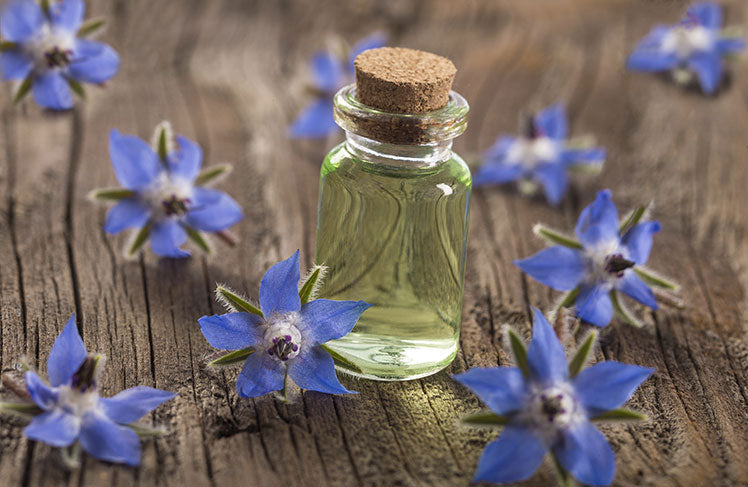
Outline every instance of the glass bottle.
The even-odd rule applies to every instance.
[[[447,105],[435,111],[415,114],[387,113],[365,105],[357,101],[355,84],[339,90],[334,100],[336,122],[346,131],[346,140],[327,155],[321,168],[315,262],[329,268],[319,296],[339,300],[363,300],[373,305],[361,318],[351,334],[330,343],[329,347],[356,365],[361,370],[339,369],[359,377],[382,380],[408,380],[431,375],[447,366],[455,357],[459,341],[471,183],[471,174],[465,162],[451,150],[452,140],[466,130],[469,106],[463,97],[451,90]]]

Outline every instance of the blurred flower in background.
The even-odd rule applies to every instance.
[[[594,147],[594,141],[589,137],[567,140],[568,130],[566,114],[563,105],[556,104],[531,117],[526,117],[523,121],[522,134],[518,136],[502,135],[485,154],[483,163],[474,178],[475,187],[514,182],[518,182],[521,191],[533,195],[540,185],[543,189],[550,204],[557,205],[562,200],[568,185],[568,172],[570,168],[585,166],[600,170],[606,156],[605,148]]]
[[[294,122],[290,128],[290,136],[296,138],[318,138],[325,137],[337,129],[333,115],[333,97],[340,88],[354,82],[355,76],[353,62],[358,55],[367,50],[385,46],[386,40],[385,35],[378,33],[363,39],[353,46],[349,53],[334,52],[330,50],[316,53],[312,60],[311,67],[314,78],[313,90],[317,99],[304,109]]]
[[[73,91],[82,98],[86,94],[81,83],[101,84],[112,78],[118,71],[120,62],[117,53],[108,45],[84,38],[91,35],[105,24],[101,19],[95,19],[83,24],[85,5],[82,0],[62,0],[58,2],[44,1],[40,4],[32,0],[12,0],[0,11],[0,31],[2,38],[0,45],[0,71],[4,80],[19,80],[20,84],[13,98],[17,103],[30,92],[40,106],[54,110],[67,110],[73,107]]]
[[[121,134],[113,129],[110,135],[110,155],[116,176],[123,188],[98,189],[91,192],[91,199],[117,202],[108,212],[104,228],[106,232],[115,234],[129,228],[139,229],[125,250],[128,257],[134,257],[149,239],[154,253],[163,257],[182,258],[190,255],[179,248],[189,239],[204,252],[212,251],[205,233],[213,233],[232,243],[226,230],[243,218],[242,209],[229,195],[204,186],[232,170],[230,165],[219,165],[201,169],[203,154],[199,145],[183,136],[174,137],[169,122],[163,122],[156,129],[152,146],[135,136]]]
[[[628,68],[635,71],[656,72],[669,72],[678,84],[689,85],[696,78],[703,92],[710,95],[718,89],[722,81],[724,68],[723,57],[745,50],[746,43],[740,32],[729,29],[722,29],[722,8],[717,4],[708,2],[694,4],[689,7],[683,19],[678,25],[670,26],[658,25],[641,41],[628,60]]]

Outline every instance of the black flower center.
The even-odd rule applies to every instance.
[[[567,411],[563,404],[564,395],[559,393],[551,396],[545,394],[541,395],[541,409],[542,413],[547,419],[549,423],[553,423],[559,415],[567,414]]]
[[[170,197],[162,201],[163,208],[167,216],[180,216],[188,212],[188,206],[190,202],[189,198],[180,198],[173,194]]]
[[[57,46],[55,46],[50,49],[44,53],[46,62],[49,68],[64,67],[71,65],[71,59],[73,54],[72,50],[68,49],[62,49]]]
[[[623,277],[624,273],[626,269],[634,267],[635,262],[624,258],[621,254],[613,254],[606,257],[605,264],[605,271],[609,273],[614,275],[619,278]]]
[[[272,346],[266,350],[270,356],[274,356],[283,361],[287,361],[290,357],[290,356],[299,351],[299,344],[294,343],[292,335],[286,335],[272,338]]]
[[[98,362],[97,358],[93,356],[89,356],[84,361],[72,377],[72,388],[79,390],[81,392],[85,392],[90,388],[96,388],[96,369]]]

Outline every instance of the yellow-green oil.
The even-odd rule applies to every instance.
[[[320,187],[315,261],[328,267],[327,276],[320,292],[321,297],[338,300],[363,300],[373,305],[360,319],[351,334],[328,345],[356,365],[360,370],[341,369],[348,373],[362,377],[383,380],[403,380],[427,376],[447,366],[455,357],[459,342],[471,177],[468,167],[457,154],[431,167],[394,167],[357,158],[342,144],[329,153],[322,166]]]

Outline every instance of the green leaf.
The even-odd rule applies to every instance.
[[[78,81],[73,79],[69,77],[65,77],[66,80],[71,89],[76,95],[82,99],[86,99],[86,95],[85,88]]]
[[[359,374],[363,374],[363,370],[355,364],[337,352],[333,350],[326,345],[321,345],[322,348],[331,355],[336,365],[345,369]]]
[[[127,257],[134,257],[140,250],[147,241],[150,233],[151,225],[150,223],[141,228],[135,236],[127,250]]]
[[[642,322],[630,313],[619,300],[618,292],[615,290],[610,291],[610,296],[616,316],[624,322],[635,327],[640,328],[644,326]]]
[[[512,328],[508,328],[507,333],[510,341],[510,345],[517,365],[525,377],[529,377],[530,373],[527,358],[527,350],[520,336]]]
[[[581,249],[583,248],[582,244],[577,241],[572,237],[564,235],[541,224],[537,224],[533,227],[533,231],[536,235],[550,243],[564,246],[575,249]]]
[[[574,478],[571,475],[561,464],[554,453],[550,453],[552,458],[556,473],[559,487],[575,487],[578,485]]]
[[[504,416],[498,415],[489,411],[477,413],[465,417],[461,419],[462,423],[473,425],[498,426],[502,426],[508,423],[509,418]]]
[[[607,411],[592,418],[592,421],[643,421],[649,419],[645,414],[635,411],[622,408]]]
[[[582,369],[585,364],[595,342],[597,335],[597,331],[592,331],[578,348],[569,364],[569,373],[571,378],[575,377]]]
[[[0,53],[3,52],[10,50],[15,49],[19,47],[18,44],[10,41],[0,41]]]
[[[89,192],[88,197],[93,200],[112,201],[118,201],[122,199],[133,197],[136,195],[134,191],[122,188],[100,188]]]
[[[648,269],[638,266],[634,267],[634,272],[646,283],[650,285],[674,291],[679,291],[679,285],[664,278],[658,275],[654,272]]]
[[[622,237],[630,229],[637,225],[643,217],[646,212],[646,207],[637,207],[628,214],[624,219],[619,228],[619,233]]]
[[[20,403],[0,402],[0,412],[28,418],[33,417],[44,412],[43,410],[33,403]]]
[[[250,347],[251,348],[240,349],[242,350],[233,351],[214,360],[208,363],[208,366],[226,366],[233,365],[240,362],[244,362],[254,351],[254,349]]]
[[[314,291],[320,278],[324,273],[326,268],[323,266],[315,266],[312,271],[304,281],[299,292],[299,297],[300,295],[302,305],[306,304],[311,298],[314,293]]]
[[[188,238],[207,254],[211,254],[212,250],[209,244],[204,235],[200,232],[190,227],[185,227]]]
[[[77,37],[87,37],[93,34],[98,31],[105,26],[106,20],[102,18],[93,18],[95,19],[90,19],[82,24],[77,33]]]
[[[12,101],[16,104],[23,100],[26,95],[28,95],[31,90],[32,86],[33,77],[33,73],[27,76],[20,85],[15,93]]]
[[[219,285],[215,291],[218,298],[224,301],[231,306],[240,311],[243,311],[255,314],[262,317],[263,316],[262,311],[253,305],[233,291],[229,289]]]
[[[145,438],[158,437],[163,435],[167,432],[161,428],[153,428],[133,423],[126,426],[133,430],[140,438]]]
[[[194,184],[198,186],[205,185],[213,181],[222,176],[229,174],[233,169],[230,164],[221,164],[219,165],[215,165],[204,169],[200,172],[195,180]]]

